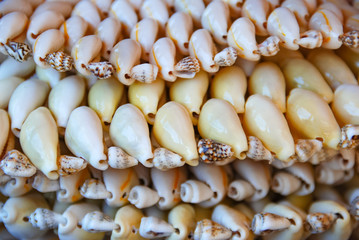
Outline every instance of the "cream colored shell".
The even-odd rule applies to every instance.
[[[111,51],[113,47],[118,41],[120,39],[121,33],[121,28],[122,28],[121,24],[117,19],[110,17],[105,19],[97,26],[96,33],[96,34],[102,41],[102,48],[101,53],[102,57],[108,60],[110,56]]]
[[[57,164],[58,150],[59,139],[58,134],[56,123],[52,116],[50,111],[44,107],[40,107],[31,112],[25,121],[21,130],[20,135],[20,143],[23,150],[26,155],[35,166],[45,174],[48,178],[53,180],[58,178],[58,174],[57,172],[58,168]]]
[[[185,55],[188,55],[189,53],[188,49],[189,45],[189,40],[193,31],[193,25],[191,17],[188,13],[182,12],[175,12],[169,19],[166,26],[166,34],[175,44],[181,53]],[[179,25],[178,22],[182,22]]]
[[[12,94],[19,84],[21,84],[24,80],[24,79],[17,77],[13,76],[15,77],[10,77],[0,80],[0,109],[7,109],[8,105],[9,102]]]
[[[114,0],[112,4],[110,10],[110,16],[114,17],[120,21],[124,26],[124,29],[127,34],[130,34],[131,31],[134,27],[138,21],[138,17],[135,11],[135,10],[127,0]]]
[[[359,97],[358,99],[359,93],[359,86],[355,85],[347,84],[341,84],[336,90],[334,94],[334,98],[333,102],[331,106],[334,114],[341,127],[348,124],[359,124]]]
[[[256,28],[256,34],[260,36],[267,36],[268,34],[266,27],[268,14],[269,14],[270,6],[269,2],[266,0],[247,0],[243,3],[242,10],[242,16],[245,17],[249,18],[254,24]]]
[[[100,12],[99,11],[95,4],[91,1],[79,1],[73,9],[71,14],[72,16],[76,15],[82,17],[89,25],[89,31],[92,32],[96,29],[99,24],[100,24],[101,20]]]
[[[76,42],[86,34],[88,28],[88,24],[82,17],[75,15],[69,18],[61,25],[60,29],[64,34],[66,40],[65,45],[66,50],[70,52]]]

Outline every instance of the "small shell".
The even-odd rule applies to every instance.
[[[81,187],[80,192],[83,197],[90,199],[104,199],[109,198],[111,197],[111,193],[109,191],[108,192],[104,183],[97,179],[87,179],[83,184]]]
[[[158,202],[160,198],[156,191],[155,191],[148,187],[139,185],[132,188],[129,194],[128,201],[135,206],[140,209],[150,207],[154,205]]]
[[[58,159],[58,166],[59,168],[58,173],[62,176],[74,174],[78,172],[79,172],[87,167],[87,163],[84,159],[76,157],[61,155]]]
[[[2,195],[10,198],[23,196],[24,195],[28,193],[33,189],[32,186],[31,180],[28,178],[20,177],[16,177],[8,179],[2,177],[3,185],[0,186],[0,190]],[[4,175],[2,176],[6,176],[8,175]]]
[[[227,47],[220,52],[215,55],[214,60],[217,65],[222,67],[231,66],[234,64],[237,58],[237,52],[235,48],[231,47]]]
[[[163,220],[155,217],[149,216],[151,217],[142,217],[141,222],[139,230],[140,235],[145,238],[150,239],[154,239],[166,237],[172,234],[175,230],[172,226]]]
[[[193,25],[191,17],[188,13],[182,12],[175,12],[169,19],[166,26],[166,36],[170,38],[175,44],[180,53],[184,55],[188,55],[189,53],[188,49],[189,45],[189,40],[191,35],[193,31]],[[181,22],[181,24],[177,23]]]
[[[0,134],[1,132],[0,139],[0,159],[3,157],[6,152],[9,138],[10,132],[10,119],[8,114],[6,110],[0,109]]]
[[[88,64],[87,66],[87,70],[89,70],[92,74],[98,78],[103,79],[105,79],[111,77],[111,76],[114,71],[114,67],[109,62],[105,61],[103,62],[93,62]]]
[[[263,144],[258,138],[253,136],[249,136],[248,139],[248,145],[249,147],[247,153],[246,152],[247,157],[248,157],[255,160],[267,160],[270,162],[272,162],[274,158],[274,157],[270,151],[266,148],[265,148]]]
[[[95,4],[91,1],[79,1],[73,9],[71,14],[72,16],[76,15],[81,17],[90,25],[88,26],[90,32],[94,32],[94,31],[100,23],[101,22],[101,18],[100,13],[98,9]]]
[[[174,5],[176,12],[184,12],[190,15],[192,18],[194,22],[195,26],[201,26],[201,17],[205,9],[205,6],[203,1],[201,0],[174,0]]]
[[[86,160],[94,167],[101,170],[105,170],[109,167],[106,160],[107,158],[105,154],[104,155],[103,131],[100,120],[95,112],[91,108],[84,106],[77,108],[73,110],[69,118],[67,126],[65,133],[65,140],[66,144],[69,149],[75,156],[80,157]],[[86,121],[82,120],[86,119]]]
[[[33,56],[35,63],[41,67],[45,68],[49,67],[49,63],[46,60],[47,55],[56,52],[61,51],[65,43],[65,38],[63,33],[59,30],[54,29],[50,29],[40,34],[36,39],[36,40],[33,45]],[[62,59],[61,57],[58,59]]]
[[[30,112],[44,104],[48,94],[49,88],[48,84],[44,82],[39,80],[34,79],[32,80],[28,80],[18,85],[18,86],[13,93],[10,99],[9,104],[8,110],[11,120],[11,128],[15,136],[19,137],[20,133],[20,129],[22,128],[23,123],[27,117],[30,113]],[[29,100],[29,95],[31,97]]]
[[[130,39],[124,39],[115,45],[111,52],[110,61],[114,66],[116,71],[116,75],[120,82],[126,85],[130,85],[136,80],[131,78],[131,69],[140,62],[141,50],[141,45],[134,40]]]
[[[63,72],[72,71],[73,61],[72,57],[63,52],[56,52],[46,55],[45,60],[51,67],[60,72]]]
[[[294,176],[301,180],[303,183],[296,193],[296,195],[301,196],[307,195],[313,192],[315,188],[314,174],[313,167],[310,163],[294,163],[294,164],[286,168],[286,170]]]
[[[110,10],[110,16],[115,18],[119,20],[124,26],[124,28],[125,32],[129,35],[131,31],[135,26],[138,21],[138,17],[135,11],[135,10],[129,2],[130,1],[124,0],[114,0],[112,4]]]
[[[7,152],[3,159],[1,160],[0,167],[3,172],[8,175],[12,177],[29,177],[33,176],[36,172],[36,169],[25,155],[17,150],[12,150],[8,152]]]
[[[262,42],[263,43],[258,44],[258,52],[263,56],[272,56],[276,55],[279,51],[280,50],[279,45],[280,39],[276,36],[270,36]]]
[[[268,34],[266,27],[267,28],[267,18],[269,13],[270,7],[270,5],[268,1],[264,0],[246,0],[243,5],[242,8],[242,17],[246,17],[250,19],[254,24],[256,29],[256,35],[263,36],[267,36]]]
[[[154,167],[155,167],[161,170],[165,170],[183,166],[185,163],[181,156],[168,150],[164,148],[156,148],[154,152],[153,163]]]
[[[301,162],[306,162],[322,149],[323,145],[322,141],[320,141],[316,139],[299,139],[298,141],[297,139],[295,146],[296,156],[298,157],[298,161]]]
[[[125,151],[118,147],[110,147],[108,150],[108,162],[109,164],[112,168],[121,169],[129,168],[137,165],[138,164],[138,160],[135,158],[127,154]]]
[[[157,38],[159,29],[159,25],[157,21],[155,19],[151,18],[144,18],[136,24],[134,28],[132,29],[130,37],[141,45],[142,51],[142,53],[141,58],[147,61],[149,60],[150,53],[153,45],[155,42]]]
[[[235,66],[230,66],[232,67],[227,67],[220,70],[214,77],[211,82],[210,95],[212,98],[216,98],[225,100],[231,104],[232,104],[234,108],[237,113],[244,113],[245,95],[247,88],[247,79],[245,74],[243,70],[239,67]]]
[[[210,34],[207,30],[203,29],[199,29],[194,32],[191,36],[189,46],[189,50],[190,56],[197,58],[199,60],[202,69],[210,73],[213,73],[218,71],[219,70],[219,66],[214,62],[214,58],[217,53],[217,50],[215,45]]]
[[[60,223],[65,224],[66,220],[61,214],[54,212],[46,208],[38,208],[28,216],[29,220],[29,222],[34,226],[32,227],[38,228],[41,230],[56,229]]]
[[[309,30],[300,34],[300,39],[298,40],[298,44],[303,47],[305,48],[312,49],[321,47],[321,46],[323,42],[323,36],[321,32],[319,31],[313,30]]]
[[[138,108],[131,104],[126,104],[119,107],[116,111],[110,126],[110,134],[112,141],[116,146],[120,147],[129,154],[134,157],[139,161],[146,167],[152,167],[153,165],[151,158],[153,158],[153,156],[149,134],[148,125],[143,114]]]
[[[99,211],[96,211],[88,213],[80,220],[79,224],[80,224],[82,229],[88,232],[95,233],[102,232],[106,232],[119,229],[120,228],[110,217]]]
[[[139,11],[141,18],[145,18],[147,17],[155,19],[160,25],[162,30],[163,29],[164,29],[169,17],[168,9],[164,1],[160,0],[144,0],[141,7]]]
[[[103,57],[107,60],[109,59],[111,51],[113,47],[119,40],[121,33],[121,24],[117,19],[110,17],[105,19],[98,25],[96,32],[96,35],[99,36],[102,41],[102,48],[101,52]]]
[[[223,100],[219,99],[211,99],[206,102],[202,108],[199,118],[198,123],[198,130],[202,138],[211,139],[218,142],[226,144],[232,147],[236,158],[243,159],[246,157],[245,153],[248,149],[248,143],[239,118],[233,107],[227,102]]]
[[[232,157],[234,153],[229,145],[224,144],[208,139],[201,139],[198,143],[198,149],[199,155],[202,160],[203,161],[207,163],[213,163],[218,161],[222,161],[223,159],[230,158]]]
[[[38,191],[42,193],[54,192],[60,189],[59,182],[58,180],[51,180],[45,176],[45,175],[40,172],[36,172],[38,173],[32,178],[32,187]]]
[[[212,198],[214,194],[210,187],[204,183],[200,181],[194,180],[187,180],[187,181],[181,184],[181,199],[183,202],[194,203],[194,204],[206,201]]]
[[[113,230],[111,234],[111,238],[115,240],[126,239],[136,238],[140,238],[138,230],[140,226],[141,218],[145,216],[142,212],[142,211],[131,205],[126,205],[118,210],[116,213],[115,220],[114,218],[115,223],[119,225],[120,227],[120,231],[117,229]]]
[[[280,171],[280,172],[275,173],[275,175],[273,176],[271,189],[275,192],[285,196],[287,196],[291,194],[296,192],[301,186],[302,183],[301,180],[290,174],[285,172]]]
[[[232,236],[232,232],[228,229],[221,225],[215,222],[208,219],[203,219],[202,221],[198,222],[194,232],[194,239],[196,240],[217,239],[228,239]]]
[[[312,15],[312,16],[309,23],[309,28],[313,30],[316,30],[321,32],[323,36],[323,40],[322,47],[325,48],[334,49],[338,49],[342,44],[342,42],[339,37],[343,34],[343,26],[342,24],[336,15],[331,11],[326,9],[322,9],[317,11]]]
[[[352,48],[358,48],[359,46],[359,32],[355,30],[353,30],[351,31],[346,33],[340,36],[339,38],[343,43],[346,46]]]
[[[60,27],[61,25],[65,20],[62,14],[56,11],[44,11],[35,15],[31,18],[27,32],[27,39],[31,45],[33,45],[37,37],[43,32],[49,29],[56,29]]]
[[[171,85],[170,90],[170,99],[183,105],[187,110],[191,117],[193,125],[197,125],[198,119],[200,112],[201,107],[207,91],[209,82],[209,78],[207,72],[201,71],[192,78],[177,79],[177,81]]]
[[[186,78],[194,78],[197,72],[198,73],[200,70],[200,66],[199,62],[196,58],[192,57],[185,57],[176,64],[174,68],[175,72],[174,73],[177,77]]]
[[[159,68],[155,65],[147,63],[143,63],[132,68],[131,71],[131,78],[140,82],[146,83],[150,83],[156,80]]]
[[[306,216],[306,223],[305,227],[307,231],[311,232],[313,234],[323,233],[324,232],[331,228],[334,222],[335,222],[337,218],[338,217],[331,213],[328,214],[322,213],[312,213]]]
[[[341,130],[341,137],[339,145],[339,147],[344,148],[351,148],[349,149],[355,148],[359,145],[359,141],[358,137],[359,133],[359,126],[357,125],[347,124],[349,125],[345,125]]]
[[[227,43],[227,32],[230,22],[230,14],[228,5],[223,1],[213,1],[209,4],[208,4],[201,16],[201,23],[203,28],[208,30],[212,35],[213,36],[216,43],[221,44],[223,45]]]
[[[58,179],[58,174],[57,172],[58,168],[57,164],[58,146],[58,133],[56,123],[52,116],[50,111],[46,107],[41,107],[31,112],[24,122],[22,129],[20,133],[20,143],[22,148],[24,152],[29,158],[32,163],[49,178],[52,180]]]
[[[272,11],[268,18],[267,29],[270,35],[279,37],[282,45],[286,48],[293,50],[298,50],[299,46],[297,42],[299,40],[300,36],[299,26],[294,14],[287,8],[283,7],[279,7]]]
[[[60,175],[59,182],[60,188],[61,189],[56,192],[56,196],[57,200],[58,201],[62,203],[72,203],[81,200],[83,197],[80,192],[80,188],[86,180],[90,178],[90,174],[88,168],[85,168],[85,169],[79,172],[69,175]]]
[[[291,225],[291,223],[287,218],[271,213],[259,213],[254,216],[252,223],[252,227],[251,227],[255,235],[264,235],[268,233],[270,233],[274,231],[278,231],[286,229]]]
[[[258,49],[256,40],[255,35],[255,25],[251,22],[249,18],[245,17],[241,17],[236,20],[231,26],[228,31],[228,45],[236,49],[239,57],[247,59],[247,60],[256,61],[260,59],[260,54]]]
[[[228,191],[227,196],[236,201],[242,201],[248,199],[255,194],[256,190],[248,181],[243,180],[239,180],[237,179],[230,183],[228,187]]]

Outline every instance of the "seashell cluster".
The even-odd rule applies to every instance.
[[[0,2],[0,223],[0,239],[193,239],[197,240],[218,239],[359,239],[359,149],[359,0],[130,0],[5,0]]]

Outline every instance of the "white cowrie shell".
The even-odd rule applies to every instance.
[[[5,216],[2,220],[7,230],[14,238],[19,239],[24,239],[28,238],[39,239],[46,234],[47,231],[34,228],[29,222],[25,222],[23,219],[27,217],[38,208],[44,208],[48,209],[49,206],[45,199],[41,194],[37,193],[32,193],[21,197],[17,197],[9,198],[2,207],[2,210]]]
[[[48,100],[48,105],[57,123],[57,126],[61,129],[59,134],[64,134],[65,129],[70,115],[72,111],[80,105],[83,100],[85,93],[85,81],[79,76],[70,76],[61,80],[50,92]]]
[[[133,187],[130,192],[129,195],[128,199],[130,203],[134,205],[138,208],[140,209],[150,207],[156,204],[159,200],[160,199],[157,192],[150,188],[145,186],[138,185],[138,186]]]
[[[184,168],[176,168],[165,171],[160,170],[156,168],[151,168],[151,176],[153,187],[157,192],[160,197],[160,199],[157,204],[159,209],[164,210],[171,209],[181,201],[180,194],[180,187],[183,182],[185,182],[187,173]]]
[[[128,92],[128,98],[130,103],[138,107],[143,113],[146,119],[149,124],[153,125],[157,111],[160,106],[160,101],[161,97],[164,93],[165,87],[165,82],[161,78],[157,78],[154,82],[148,83],[136,82],[129,87]],[[1,81],[0,84],[1,86]]]
[[[21,84],[24,80],[24,79],[16,77],[10,77],[0,80],[0,109],[6,109],[8,108],[8,104],[12,94],[19,84]]]
[[[174,168],[184,166],[185,162],[180,155],[177,154],[172,152],[165,148],[156,148],[154,152],[153,163],[154,167],[155,167],[161,170],[166,170]]]
[[[189,45],[189,40],[191,35],[193,31],[193,25],[191,17],[188,13],[182,12],[175,12],[169,19],[166,26],[166,36],[170,38],[174,42],[176,46],[179,50],[181,54],[188,55],[189,53],[188,49]],[[177,23],[181,22],[181,24]]]
[[[162,0],[144,0],[144,1],[139,11],[141,18],[152,18],[156,20],[159,24],[160,25],[162,30],[164,29],[169,17],[169,15],[167,7],[164,1]]]
[[[300,47],[297,42],[300,37],[300,33],[299,26],[294,14],[287,8],[283,7],[279,7],[272,11],[268,18],[267,29],[270,35],[279,37],[281,40],[281,44],[286,48],[292,50],[296,50]]]
[[[107,157],[104,153],[103,132],[101,122],[96,113],[92,109],[88,107],[83,106],[79,107],[72,111],[68,120],[67,127],[65,131],[65,140],[66,144],[69,149],[75,156],[83,158],[88,161],[91,165],[97,169],[104,170],[108,169],[108,165],[106,161]]]
[[[323,40],[322,47],[330,49],[337,49],[342,45],[342,41],[338,37],[343,34],[343,26],[339,19],[338,18],[333,12],[326,9],[322,9],[314,13],[311,18],[309,24],[309,28],[315,30],[319,31],[321,32],[323,36]]]
[[[245,153],[248,149],[247,139],[244,132],[239,118],[235,110],[231,104],[226,101],[221,99],[216,99],[214,98],[207,101],[203,106],[199,117],[198,124],[198,130],[202,138],[210,139],[231,146],[234,152],[234,156],[237,158],[244,159],[246,155]]]
[[[191,35],[189,46],[189,52],[191,56],[197,58],[199,61],[202,69],[210,73],[216,72],[219,70],[219,66],[214,62],[214,57],[217,53],[217,50],[215,45],[210,34],[207,30],[204,29],[200,29],[196,31]]]
[[[332,107],[333,112],[341,127],[347,124],[359,124],[358,111],[359,113],[359,105],[358,98],[356,97],[359,92],[359,86],[348,84],[341,84],[336,90],[334,94],[334,99],[331,107]],[[1,86],[1,80],[0,83]]]
[[[270,4],[265,0],[246,0],[243,5],[242,8],[242,17],[246,17],[252,21],[255,26],[256,31],[256,35],[263,36],[267,36],[268,34],[266,27],[267,29],[267,17],[269,13],[270,8]]]
[[[1,109],[0,110],[0,150],[0,159],[5,154],[7,142],[8,141],[8,137],[10,133],[10,119],[8,114],[5,110]]]
[[[203,28],[208,30],[213,36],[216,43],[221,44],[223,45],[227,43],[227,32],[230,22],[229,6],[223,1],[219,0],[215,0],[210,3],[206,8],[203,13],[201,17],[201,23]]]
[[[135,10],[138,11],[141,7],[143,3],[144,0],[128,0],[128,1]]]
[[[53,192],[54,192],[60,189],[58,180],[51,180],[45,176],[42,172],[37,172],[37,173],[33,178],[32,187],[38,191],[42,193]]]
[[[141,224],[139,230],[140,235],[145,238],[149,239],[153,239],[167,237],[171,235],[175,230],[172,226],[163,220],[162,219],[151,216],[149,217],[143,217],[141,220]]]
[[[147,167],[152,167],[153,163],[151,162],[151,158],[153,158],[152,148],[149,133],[148,125],[144,116],[142,112],[136,107],[131,104],[126,104],[119,107],[116,111],[110,126],[110,135],[113,142],[116,146],[120,147]]]
[[[77,41],[85,35],[88,29],[88,24],[82,17],[75,15],[69,18],[61,25],[60,30],[64,33],[65,39],[65,49],[69,52],[71,52],[71,50]]]
[[[318,4],[316,0],[304,0],[305,3],[307,7],[310,14],[311,14],[316,10],[317,6],[317,4]]]
[[[99,58],[100,60],[100,55],[102,46],[102,42],[100,38],[98,36],[94,35],[88,35],[78,40],[72,49],[71,54],[74,60],[75,66],[77,71],[82,74],[86,76],[91,75],[91,71],[87,68],[90,62],[98,62]]]
[[[153,44],[152,49],[150,55],[149,62],[154,65],[157,65],[158,69],[159,69],[160,77],[167,81],[174,82],[177,78],[174,74],[174,69],[176,52],[176,48],[174,44],[171,39],[166,37],[167,38],[162,38],[158,40]]]
[[[228,187],[228,194],[227,192],[228,197],[236,201],[249,200],[253,200],[249,198],[251,198],[255,195],[256,191],[252,184],[245,180],[239,179],[238,179],[231,182]]]
[[[73,9],[72,12],[72,16],[76,15],[81,17],[86,21],[88,22],[89,26],[89,31],[93,33],[101,21],[101,17],[99,11],[96,6],[92,1],[79,1]]]
[[[15,136],[19,137],[23,122],[24,122],[30,112],[44,104],[49,92],[49,88],[48,84],[42,81],[35,79],[25,81],[18,86],[13,93],[10,99],[9,104],[9,113],[11,120],[11,128]]]
[[[187,237],[193,229],[195,225],[195,219],[196,213],[193,206],[189,204],[180,204],[173,208],[172,208],[168,215],[168,221],[175,229],[179,229],[177,230],[168,238],[169,240],[182,239]]]
[[[57,164],[58,150],[58,133],[56,123],[52,116],[50,111],[44,107],[40,107],[30,113],[24,123],[20,133],[20,140],[21,146],[25,154],[29,157],[30,161],[50,179],[53,180],[57,179],[59,175],[57,172],[58,168]]]
[[[242,17],[233,22],[228,32],[228,45],[236,49],[239,56],[248,60],[255,61],[259,60],[260,56],[255,37],[255,26],[247,17]]]
[[[189,14],[192,18],[196,26],[200,26],[201,18],[203,12],[205,8],[205,6],[203,2],[203,0],[174,0],[174,5],[176,12],[185,12]]]
[[[136,24],[134,28],[131,31],[130,38],[138,42],[141,46],[142,50],[142,54],[141,58],[147,61],[149,60],[150,53],[153,45],[157,38],[159,28],[158,23],[155,19],[151,18],[144,18]]]
[[[330,2],[325,2],[323,3],[319,6],[317,10],[321,10],[326,9],[333,12],[338,18],[342,24],[344,21],[344,17],[342,12],[340,8],[337,7],[334,3]],[[348,20],[349,19],[345,20],[348,21]]]
[[[30,17],[33,12],[33,10],[32,6],[28,1],[20,0],[13,0],[9,1],[2,1],[0,4],[0,17],[12,12],[21,12],[25,14],[29,17]]]
[[[209,199],[213,197],[214,194],[210,187],[204,183],[200,181],[196,180],[187,180],[187,181],[181,184],[181,199],[183,202],[194,203],[198,203],[209,200]]]
[[[88,106],[92,108],[96,112],[100,118],[102,123],[108,126],[111,122],[113,116],[116,110],[119,105],[123,95],[124,87],[117,79],[113,78],[107,79],[101,79],[97,80],[95,84],[91,87],[88,93]]]
[[[153,132],[154,136],[157,141],[161,146],[182,156],[186,163],[190,165],[198,165],[198,156],[197,147],[195,139],[193,126],[188,112],[185,107],[178,103],[172,101],[168,102],[159,109],[157,113],[153,127]]]
[[[35,63],[41,67],[46,68],[50,66],[48,62],[46,62],[46,59],[47,55],[56,52],[61,51],[64,46],[65,42],[65,38],[63,33],[59,30],[51,29],[40,34],[36,39],[36,40],[33,45],[33,56]]]
[[[29,181],[29,178],[23,177],[14,177],[4,181],[0,187],[1,195],[13,198],[11,197],[17,197],[22,196],[29,192],[33,189],[31,185],[31,181]],[[8,175],[4,175],[2,176],[6,176]]]
[[[120,82],[126,85],[131,85],[135,80],[131,78],[131,69],[140,62],[141,50],[141,45],[134,40],[130,39],[124,39],[118,43],[114,46],[111,52],[110,58],[110,62],[112,63],[116,70],[116,75]]]
[[[58,12],[52,11],[44,11],[32,17],[30,20],[29,26],[27,32],[27,39],[29,43],[33,45],[37,37],[43,32],[49,29],[56,29],[60,27],[61,25],[65,20],[63,16]]]
[[[65,19],[69,18],[73,9],[73,5],[75,4],[68,2],[70,1],[59,1],[55,0],[57,1],[46,1],[41,4],[42,5],[37,6],[32,16],[34,16],[45,11],[53,11],[62,14]]]
[[[17,76],[15,77],[25,78],[29,77],[34,71],[36,65],[33,59],[34,58],[27,58],[29,59],[23,62],[20,62],[10,57],[7,57],[5,61],[3,61],[0,65],[0,80],[10,77]]]
[[[52,88],[57,85],[60,81],[61,79],[65,78],[66,74],[64,72],[60,72],[56,70],[53,68],[43,68],[37,65],[36,68],[36,74],[39,80],[41,80],[48,83],[50,86]]]
[[[151,83],[156,80],[158,72],[158,67],[155,65],[147,63],[143,63],[135,66],[131,69],[131,78],[143,83]]]
[[[129,35],[131,31],[135,26],[138,21],[138,18],[134,8],[132,6],[127,0],[116,0],[112,3],[110,11],[110,16],[114,17],[120,21],[123,25],[125,32]]]
[[[112,49],[113,47],[118,41],[120,37],[121,31],[121,24],[117,19],[110,17],[105,19],[98,25],[98,26],[96,30],[96,34],[102,41],[102,47],[101,54],[102,52],[102,57],[108,60]]]
[[[111,236],[114,240],[127,239],[136,238],[140,238],[140,236],[138,230],[140,226],[141,218],[144,217],[144,213],[142,211],[131,205],[126,205],[117,211],[114,219],[115,223],[119,225],[121,229],[121,231],[115,230],[112,231]]]
[[[105,18],[109,15],[110,8],[113,1],[114,0],[91,0],[97,7],[100,10],[101,14],[102,17]]]
[[[26,30],[28,22],[28,18],[24,13],[20,12],[14,12],[7,14],[0,19],[0,32],[2,33],[0,36],[0,50],[3,54],[7,54],[7,53],[3,45],[16,38],[23,34]]]
[[[286,120],[280,110],[276,106],[268,97],[256,94],[249,97],[246,102],[244,118],[244,125],[248,136],[254,136],[259,138],[267,149],[275,153],[277,158],[283,161],[288,161],[291,156],[295,154],[294,141],[290,131]]]
[[[285,0],[281,5],[281,7],[285,7],[292,11],[294,13],[299,25],[301,29],[306,30],[307,30],[308,22],[309,22],[310,14],[308,10],[308,8],[304,0]]]

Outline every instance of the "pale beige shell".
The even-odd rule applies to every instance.
[[[64,17],[66,19],[70,17],[74,4],[79,1],[77,0],[75,0],[76,2],[72,1],[74,0],[61,1],[62,2],[56,1],[52,1],[34,0],[30,0],[30,2],[39,1],[43,2],[43,3],[37,6],[32,16],[45,11],[55,11],[61,13]]]
[[[193,31],[193,25],[191,17],[188,13],[182,12],[175,12],[169,19],[166,26],[166,34],[175,44],[179,50],[181,54],[188,55],[189,53],[188,49],[189,45],[189,40],[191,35]],[[181,24],[177,23],[181,22]]]
[[[21,84],[24,80],[24,79],[17,77],[10,77],[0,80],[0,109],[6,109],[8,108],[8,104],[12,94],[19,84]]]
[[[0,159],[5,154],[6,148],[7,143],[10,132],[10,119],[8,114],[5,110],[1,109],[0,110],[0,150]]]
[[[286,0],[280,5],[283,7],[285,7],[289,9],[294,13],[299,25],[302,31],[303,30],[307,30],[308,23],[310,16],[309,10],[304,0]]]
[[[110,126],[110,134],[112,142],[117,146],[120,147],[147,167],[152,167],[153,163],[151,162],[151,158],[153,158],[152,147],[149,135],[148,125],[144,116],[142,112],[138,108],[131,104],[126,104],[119,107],[116,111]]]
[[[14,76],[22,78],[26,78],[31,75],[34,71],[36,65],[33,59],[34,58],[27,58],[29,59],[23,62],[20,62],[10,57],[8,57],[1,63],[0,68],[0,80],[10,77]]]
[[[131,205],[127,205],[125,206],[120,208],[116,213],[115,220],[114,218],[115,223],[119,225],[120,227],[120,231],[116,229],[112,231],[111,238],[115,240],[129,239],[133,238],[137,239],[141,239],[138,230],[140,226],[141,218],[145,216],[142,212],[142,211]]]
[[[57,163],[59,138],[58,137],[58,133],[56,123],[52,116],[50,111],[44,107],[40,107],[31,112],[25,121],[23,125],[22,129],[20,133],[20,143],[23,150],[25,154],[29,157],[30,161],[50,179],[53,180],[57,179],[59,175],[57,172],[58,168]]]
[[[164,29],[169,17],[169,14],[168,9],[165,2],[161,0],[144,0],[141,7],[139,11],[141,18],[152,18],[156,20],[159,24],[162,30],[164,30]]]
[[[69,52],[71,52],[71,50],[77,41],[81,38],[86,34],[88,28],[88,24],[82,17],[75,15],[69,18],[61,25],[60,29],[64,34],[66,40],[65,45],[65,49]]]
[[[120,39],[121,31],[121,24],[117,19],[110,17],[105,19],[97,26],[96,33],[96,34],[102,41],[102,49],[101,51],[102,57],[108,60],[110,56],[111,51],[113,47],[118,41]]]
[[[98,9],[95,4],[91,1],[79,1],[73,9],[71,14],[72,16],[76,15],[82,17],[89,25],[89,30],[90,32],[94,32],[94,31],[100,23],[101,22],[101,18],[100,13]]]
[[[348,84],[341,84],[336,90],[334,94],[334,98],[333,102],[331,106],[334,114],[341,127],[348,124],[359,124],[359,120],[358,116],[359,110],[359,103],[357,97],[359,93],[359,86]]]
[[[256,29],[256,34],[260,36],[267,36],[268,34],[266,27],[267,25],[267,18],[269,13],[270,7],[270,5],[268,1],[264,0],[246,0],[243,5],[242,8],[242,17],[246,17],[250,19],[254,24]]]
[[[200,109],[203,104],[203,101],[208,89],[209,82],[209,78],[207,72],[202,71],[197,73],[194,78],[188,79],[177,79],[175,83],[171,85],[170,90],[170,100],[180,103],[185,106],[191,117],[193,125],[197,125],[198,117],[200,113]]]
[[[168,215],[168,221],[175,229],[179,229],[176,231],[169,236],[168,239],[171,240],[186,238],[187,237],[189,233],[194,231],[195,223],[195,217],[196,213],[194,209],[191,205],[187,204],[179,204],[170,211]]]
[[[138,21],[138,17],[135,11],[135,10],[129,2],[130,1],[124,0],[114,0],[112,4],[110,10],[110,16],[114,17],[119,20],[123,25],[124,23],[124,28],[125,32],[129,35],[131,31],[135,26]]]
[[[174,0],[174,5],[176,12],[185,12],[189,14],[191,16],[193,20],[195,25],[199,27],[200,26],[201,18],[202,15],[205,8],[205,6],[203,0]]]

